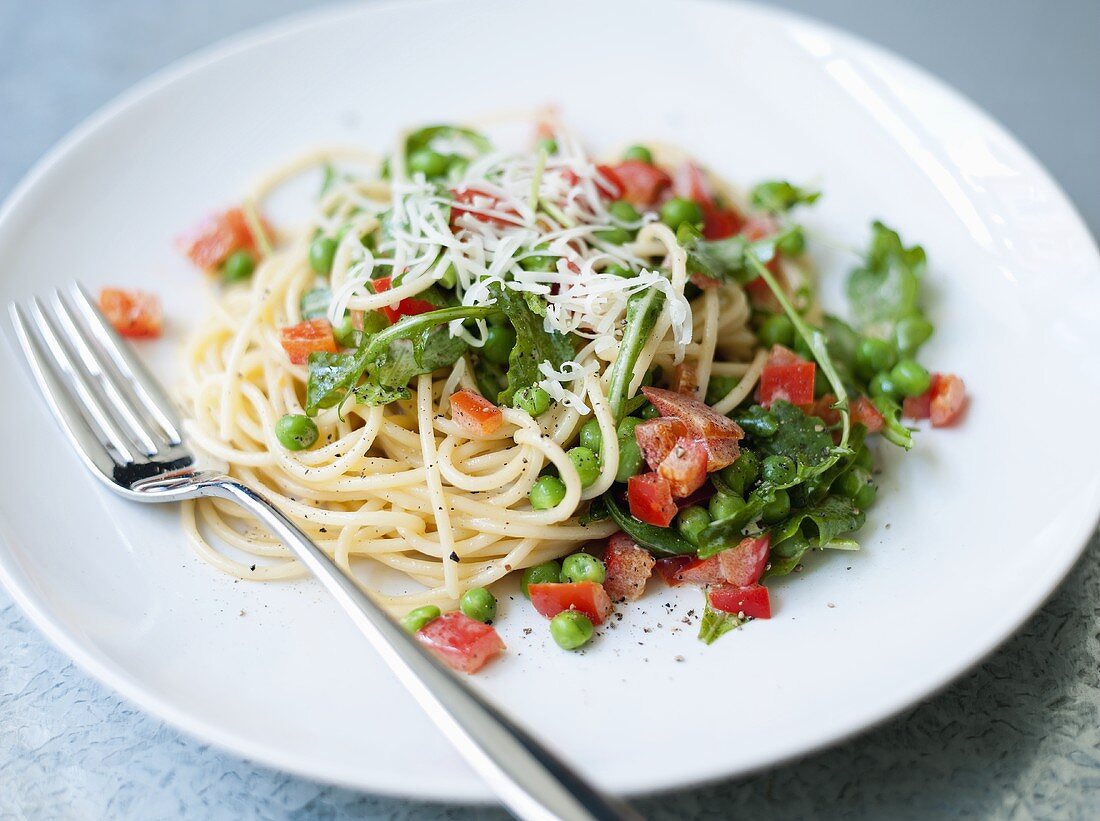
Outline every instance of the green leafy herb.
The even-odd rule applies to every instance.
[[[771,528],[773,549],[769,559],[768,577],[785,575],[791,572],[797,565],[806,551],[813,546],[824,548],[843,534],[855,531],[861,528],[865,522],[865,513],[855,508],[852,500],[842,496],[833,495],[816,505],[794,511],[787,520]],[[815,544],[800,536],[807,527],[813,531],[810,536],[815,536]]]
[[[921,280],[926,267],[926,254],[920,245],[905,247],[898,233],[877,221],[872,224],[872,240],[864,264],[851,272],[847,282],[847,293],[850,300],[855,327],[862,333],[882,339],[893,339],[896,324],[904,318],[921,315],[919,300]]]
[[[883,414],[884,424],[881,434],[886,440],[907,450],[911,449],[913,445],[911,430],[903,425],[900,420],[902,407],[891,397],[879,395],[873,398],[872,400],[877,409]]]
[[[763,456],[776,455],[789,457],[796,463],[797,478],[787,486],[802,482],[821,471],[822,465],[835,463],[832,436],[821,419],[807,415],[800,409],[784,400],[776,400],[769,411],[776,421],[778,427],[773,435],[766,437],[754,437],[754,448]]]
[[[638,544],[659,556],[693,555],[697,551],[694,546],[673,529],[659,527],[639,521],[622,508],[611,492],[602,496],[608,512],[619,528]]]
[[[746,621],[733,614],[727,613],[713,609],[708,600],[705,605],[698,636],[699,641],[709,645],[726,633],[742,625]]]
[[[318,287],[307,292],[301,297],[300,308],[302,319],[307,320],[325,318],[328,311],[332,295],[331,290],[326,287]]]
[[[625,416],[630,384],[634,376],[634,369],[642,350],[645,346],[660,314],[664,300],[663,293],[654,287],[634,294],[629,298],[625,316],[623,337],[609,376],[608,398],[611,409],[617,423]]]
[[[433,147],[433,142],[437,139],[466,141],[474,149],[474,153],[481,154],[488,152],[491,148],[491,144],[485,136],[469,128],[451,125],[437,125],[423,128],[411,133],[406,139],[406,149],[408,153]]]
[[[394,401],[407,399],[411,398],[411,393],[407,387],[395,387],[372,383],[366,383],[353,389],[352,393],[359,403],[372,406],[386,405]]]
[[[548,361],[555,370],[575,356],[573,345],[567,336],[545,330],[541,317],[531,307],[523,294],[494,282],[489,289],[496,302],[495,307],[506,315],[516,332],[516,343],[510,352],[507,376],[507,386],[497,397],[498,404],[510,404],[516,391],[536,384],[543,378],[538,365]]]
[[[756,278],[756,274],[747,259],[752,255],[767,264],[775,255],[777,247],[801,229],[795,226],[783,230],[775,235],[752,241],[740,235],[718,240],[706,240],[694,226],[684,223],[677,230],[677,242],[686,250],[686,267],[689,275],[699,275],[713,279],[732,279],[744,285]]]
[[[787,181],[775,180],[763,182],[754,187],[750,194],[750,203],[754,208],[776,214],[784,213],[800,205],[808,205],[814,203],[821,196],[821,192],[808,190],[794,185]]]

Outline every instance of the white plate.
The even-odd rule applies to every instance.
[[[924,357],[935,368],[963,373],[974,399],[964,426],[921,434],[911,455],[888,451],[879,502],[862,533],[863,551],[812,556],[807,571],[773,585],[777,614],[704,648],[681,620],[700,596],[659,587],[584,653],[566,654],[549,645],[545,626],[522,601],[505,600],[500,628],[511,650],[475,683],[606,788],[622,792],[650,791],[748,771],[835,741],[901,709],[947,683],[1002,641],[1042,602],[1075,561],[1100,509],[1095,413],[1099,406],[1100,260],[1086,230],[1060,191],[1027,153],[987,117],[928,76],[882,51],[819,25],[755,7],[726,4],[557,0],[543,3],[404,3],[337,9],[272,27],[197,56],[145,83],[84,125],[44,159],[8,202],[0,220],[0,301],[22,298],[68,278],[151,287],[167,298],[168,338],[141,349],[170,380],[176,342],[202,309],[202,279],[172,251],[171,237],[213,206],[232,201],[255,174],[314,143],[349,140],[384,149],[400,126],[556,101],[596,147],[655,137],[678,140],[717,170],[742,183],[773,175],[817,180],[827,193],[811,217],[812,227],[848,245],[864,246],[869,219],[882,217],[929,251],[928,308],[940,328]],[[483,799],[487,789],[459,760],[313,582],[257,586],[233,582],[194,559],[180,536],[175,510],[128,505],[92,483],[65,445],[9,345],[0,345],[0,428],[5,434],[0,571],[9,590],[44,632],[87,670],[150,712],[201,738],[272,766],[377,792],[447,799]],[[847,262],[840,255],[821,254],[833,297]]]

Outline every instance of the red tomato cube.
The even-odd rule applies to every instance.
[[[451,419],[466,432],[475,436],[489,436],[503,425],[503,411],[487,399],[472,391],[463,389],[450,396]]]
[[[813,402],[814,395],[815,363],[804,361],[787,365],[768,365],[762,371],[756,393],[756,400],[765,407],[770,407],[775,400],[785,400],[795,405],[805,405]]]
[[[596,625],[602,623],[613,610],[612,601],[602,585],[594,582],[585,582],[529,584],[528,589],[531,601],[537,612],[547,618],[551,618],[561,612],[569,610],[575,610],[584,614]]]
[[[159,301],[156,295],[139,290],[129,290],[105,288],[100,291],[99,302],[100,310],[111,325],[123,336],[139,338],[153,338],[161,335],[163,324],[163,317]]]
[[[748,586],[723,585],[709,589],[708,595],[711,606],[716,610],[753,618],[771,618],[770,598],[767,588],[758,584],[746,585]]]
[[[671,177],[662,169],[639,160],[625,160],[612,168],[617,179],[621,184],[621,199],[643,208],[655,204],[662,194],[672,183]]]
[[[706,481],[708,461],[708,452],[704,442],[698,439],[691,439],[684,437],[678,441],[672,450],[659,466],[657,471],[659,475],[668,481],[673,498],[685,498],[701,487]]]
[[[885,422],[885,418],[871,400],[861,395],[854,400],[851,407],[852,421],[864,425],[870,433],[877,433],[881,431]]]
[[[432,649],[446,664],[454,669],[468,674],[476,672],[505,649],[505,645],[493,627],[469,617],[458,610],[444,614],[430,622],[417,632],[417,639],[424,645]]]
[[[212,214],[176,240],[177,248],[197,266],[205,270],[211,270],[218,267],[232,252],[239,250],[255,250],[256,243],[242,209],[235,208]]]
[[[956,422],[964,409],[967,401],[965,385],[962,379],[952,374],[935,374],[933,378],[930,402],[930,416],[933,427],[939,427],[948,426]]]
[[[678,512],[678,508],[673,500],[670,482],[655,472],[631,477],[628,482],[628,501],[631,514],[641,521],[660,527],[668,527]]]
[[[281,332],[281,343],[292,364],[307,364],[310,353],[317,352],[337,353],[337,348],[330,323],[323,319],[314,319],[292,326],[284,327]]]

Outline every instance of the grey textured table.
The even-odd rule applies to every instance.
[[[1050,602],[999,652],[943,693],[872,732],[825,752],[748,778],[639,802],[651,818],[822,817],[922,818],[938,816],[1100,818],[1100,537],[1094,535],[1085,558]],[[384,799],[316,784],[250,764],[197,742],[142,714],[76,669],[45,641],[0,590],[0,817],[61,818],[498,818],[499,810],[446,807]],[[881,0],[837,0],[821,7],[810,0],[783,0],[780,5],[812,13],[882,43],[934,71],[987,108],[1029,145],[1066,188],[1095,233],[1100,232],[1100,65],[1100,4],[1094,0],[1039,2],[992,0],[892,3]],[[0,195],[7,192],[41,152],[91,111],[136,81],[179,56],[244,28],[311,5],[307,0],[49,0],[0,0]]]

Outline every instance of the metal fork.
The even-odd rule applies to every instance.
[[[314,542],[258,492],[227,475],[199,468],[183,437],[180,419],[167,395],[99,313],[83,288],[77,283],[54,291],[47,303],[32,298],[26,310],[15,303],[9,307],[16,335],[36,382],[60,425],[88,469],[111,490],[127,498],[144,502],[174,502],[201,497],[219,497],[239,504],[275,534],[327,589],[433,721],[517,817],[535,819],[623,819],[639,817],[626,805],[598,791],[542,745],[469,688],[347,578]]]

